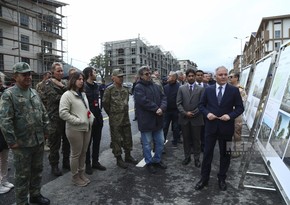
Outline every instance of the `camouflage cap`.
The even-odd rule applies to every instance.
[[[29,65],[30,64],[28,64],[24,62],[20,62],[16,63],[13,67],[13,73],[23,73],[30,72],[32,71]]]
[[[124,72],[120,69],[114,69],[112,73],[112,76],[116,76],[121,77],[119,76],[124,76],[127,74],[123,73]]]

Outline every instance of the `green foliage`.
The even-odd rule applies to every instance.
[[[108,55],[106,55],[100,54],[92,58],[91,59],[89,65],[96,68],[100,75],[101,75],[102,79],[106,76],[111,74],[111,72],[112,68],[109,65],[109,59]]]

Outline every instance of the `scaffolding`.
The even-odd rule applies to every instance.
[[[53,0],[8,0],[10,1],[0,0],[0,37],[2,45],[0,48],[0,71],[5,72],[9,78],[12,72],[12,66],[19,61],[27,62],[31,67],[34,73],[38,74],[39,78],[38,80],[41,80],[41,74],[50,69],[52,63],[56,61],[64,63],[63,59],[66,52],[64,49],[64,44],[63,31],[65,27],[63,20],[65,17],[62,13],[62,8],[68,4]]]

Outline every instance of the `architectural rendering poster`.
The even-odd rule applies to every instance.
[[[240,75],[240,85],[244,88],[246,88],[246,86],[248,79],[251,68],[251,65],[250,65],[246,67],[242,70],[242,71]]]
[[[290,93],[290,57],[290,46],[286,46],[281,52],[279,58],[278,65],[269,94],[269,98],[268,98],[262,118],[262,122],[261,129],[259,134],[259,138],[262,144],[266,147],[267,136],[269,139],[271,135],[270,143],[274,149],[281,158],[283,157],[289,140],[290,130]],[[265,132],[265,127],[268,127],[271,132],[268,136],[264,134]]]
[[[289,200],[290,196],[290,144],[289,142],[290,130],[290,63],[290,42],[282,46],[276,63],[277,67],[271,87],[269,90],[269,95],[264,107],[264,111],[262,115],[260,128],[258,132],[258,145],[263,157],[267,164],[271,173],[274,177],[276,183],[281,191],[283,196],[286,195]]]
[[[272,53],[257,62],[253,75],[252,80],[250,87],[245,107],[244,117],[246,122],[249,129],[251,129],[253,124],[256,113],[261,97],[267,76],[274,54]]]

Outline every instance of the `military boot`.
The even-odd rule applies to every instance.
[[[125,162],[134,164],[138,164],[138,161],[131,156],[130,152],[126,152],[125,155]]]
[[[128,164],[124,162],[121,155],[116,157],[117,161],[117,166],[122,167],[120,168],[127,169],[128,168]]]
[[[63,173],[59,170],[58,165],[52,165],[51,168],[51,173],[55,176],[61,176],[62,174]]]

